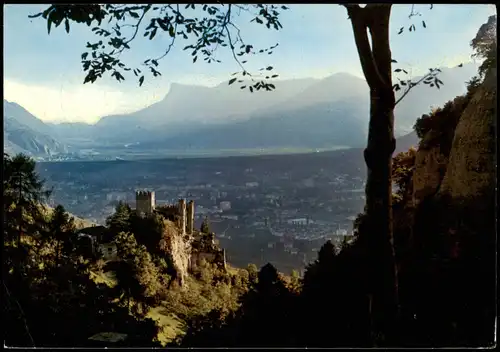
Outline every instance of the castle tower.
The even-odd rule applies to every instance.
[[[223,250],[223,267],[226,271],[227,267],[226,252],[224,248]]]
[[[178,225],[181,230],[183,235],[185,235],[186,231],[186,203],[185,199],[179,199],[179,223]]]
[[[153,191],[136,191],[136,211],[138,215],[142,214],[146,214],[147,215],[152,214],[154,209],[155,209],[155,192]]]
[[[194,226],[194,202],[192,199],[190,202],[189,200],[187,211],[187,230],[188,234],[193,234]]]

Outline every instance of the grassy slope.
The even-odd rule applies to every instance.
[[[158,336],[159,341],[164,345],[172,340],[177,336],[184,333],[183,327],[184,323],[174,315],[169,313],[162,305],[151,308],[147,316],[152,319],[157,321],[160,328]],[[105,272],[95,270],[90,272],[91,278],[97,283],[104,283],[110,287],[114,287],[117,283],[114,272],[110,271]]]
[[[185,322],[167,309],[165,303],[164,305],[160,305],[151,308],[147,315],[150,318],[157,321],[160,328],[158,336],[159,341],[164,345],[176,338],[176,337],[185,333]],[[110,271],[105,272],[96,270],[92,270],[91,273],[91,278],[97,283],[105,283],[110,287],[114,287],[117,284],[114,272]],[[192,290],[198,291],[200,283],[191,276],[188,280]],[[241,269],[229,266],[227,266],[228,273],[233,275],[238,273]]]
[[[77,229],[84,229],[82,228],[90,227],[97,224],[85,219],[82,219],[68,212],[69,216],[74,218],[74,221]],[[54,209],[48,205],[44,205],[43,208],[45,211],[45,215],[50,216],[51,215]]]
[[[169,342],[179,335],[184,333],[184,323],[174,315],[168,312],[165,307],[157,306],[158,307],[151,308],[147,316],[152,319],[157,321],[161,329],[158,335],[158,338],[161,344],[164,346]]]

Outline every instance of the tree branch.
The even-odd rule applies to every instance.
[[[151,5],[147,5],[143,10],[143,12],[136,25],[135,26],[135,30],[133,36],[127,41],[124,43],[126,44],[130,43],[133,39],[134,40],[138,32],[139,28],[140,25],[145,15],[151,7]]]
[[[378,77],[383,85],[386,87],[392,87],[391,57],[391,53],[389,39],[389,26],[388,26],[392,4],[369,4],[365,7],[365,11],[371,11],[369,24],[367,22],[371,37],[373,58],[374,64]]]
[[[234,46],[232,41],[230,32],[227,26],[223,28],[225,28],[227,36],[228,36],[229,43],[232,55],[235,61],[237,62],[241,69],[251,77],[251,74],[247,72],[245,68],[238,58],[234,50]]]
[[[369,43],[367,31],[368,27],[366,21],[364,9],[356,4],[345,4],[348,14],[352,24],[355,41],[363,72],[370,89],[374,89],[381,85],[378,72],[374,60],[372,50]]]
[[[178,21],[175,22],[174,31],[174,35],[171,42],[163,55],[156,59],[156,61],[158,61],[162,59],[167,55],[168,55],[174,44],[176,38]],[[181,14],[180,13],[179,4],[176,4],[177,15]]]
[[[434,75],[434,74],[435,73],[431,72],[422,77],[420,80],[414,83],[412,82],[410,82],[407,90],[403,93],[401,97],[396,100],[395,105],[395,106],[408,94],[410,90],[422,82],[426,79]]]

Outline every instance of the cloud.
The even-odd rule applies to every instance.
[[[60,89],[41,85],[25,84],[7,78],[4,82],[4,99],[18,103],[40,119],[47,121],[61,122],[80,121],[91,123],[95,123],[102,115],[125,113],[140,109],[154,102],[149,100],[150,95],[144,94],[139,97],[134,97],[129,94],[118,90],[118,87],[113,88],[94,85],[81,85],[83,84],[61,86]]]

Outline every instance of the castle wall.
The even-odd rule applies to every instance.
[[[178,225],[182,232],[182,236],[186,234],[186,203],[185,199],[180,199],[179,202],[179,223]]]
[[[187,230],[188,234],[193,234],[194,228],[194,201],[192,200],[188,203],[187,214]]]

